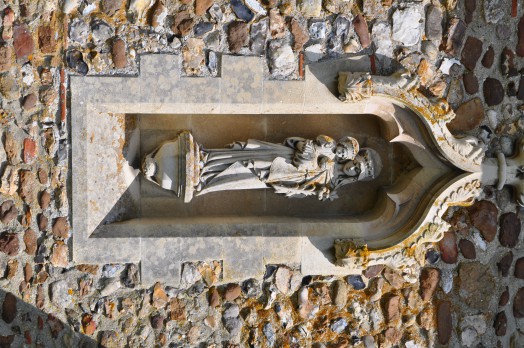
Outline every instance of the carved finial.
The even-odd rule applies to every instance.
[[[357,102],[369,97],[372,95],[372,85],[371,76],[367,73],[340,72],[339,74],[338,83],[339,99],[345,102]]]
[[[336,239],[334,243],[336,260],[336,265],[348,267],[355,266],[359,266],[361,267],[366,265],[368,260],[369,252],[367,245],[363,240],[343,239]]]

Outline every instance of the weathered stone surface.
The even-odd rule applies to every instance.
[[[68,238],[69,234],[69,226],[66,217],[59,217],[54,220],[52,230],[53,235],[57,238],[65,239]]]
[[[205,45],[203,40],[199,38],[189,38],[182,50],[183,56],[183,65],[185,72],[189,75],[199,75],[205,65],[205,56],[204,47]]]
[[[429,301],[432,297],[435,291],[440,280],[440,271],[435,268],[424,268],[421,273],[420,280],[420,294],[423,301]]]
[[[484,100],[488,106],[492,106],[499,105],[503,101],[504,95],[504,88],[502,84],[499,80],[492,78],[488,78],[484,81],[483,88]]]
[[[17,217],[18,213],[18,211],[13,201],[12,200],[8,200],[3,202],[0,206],[0,220],[3,224],[7,224]]]
[[[383,265],[375,265],[367,267],[363,274],[366,278],[371,279],[375,277],[380,274],[383,270],[385,266]]]
[[[439,247],[441,254],[442,259],[445,263],[452,264],[457,262],[458,254],[458,249],[456,243],[455,232],[445,232],[442,239],[439,243]]]
[[[0,49],[0,72],[4,72],[9,70],[11,67],[13,59],[12,57],[13,51],[12,53],[12,48],[9,46],[1,46]]]
[[[23,238],[25,246],[25,252],[30,255],[35,255],[37,248],[37,236],[35,232],[31,229],[27,229],[24,233],[24,237]]]
[[[32,163],[36,156],[36,145],[35,141],[31,138],[25,138],[23,144],[24,147],[23,152],[23,158],[25,163]]]
[[[228,30],[228,38],[229,50],[233,53],[238,53],[241,49],[243,47],[247,45],[249,41],[249,28],[247,23],[239,21],[234,21],[229,25]]]
[[[39,47],[41,52],[46,54],[55,53],[56,48],[57,44],[55,37],[56,35],[56,31],[53,26],[49,25],[42,25],[38,30],[38,39]]]
[[[67,244],[61,241],[57,241],[53,247],[52,254],[50,260],[51,264],[56,267],[67,267],[68,263],[68,258],[69,250]]]
[[[489,265],[484,265],[478,262],[462,263],[459,268],[459,294],[467,305],[475,309],[487,311],[493,292],[496,288],[495,280],[491,272]]]
[[[394,322],[400,318],[400,297],[396,295],[394,295],[386,298],[384,307],[385,311],[384,310],[385,317],[388,323]]]
[[[497,314],[494,321],[495,334],[498,336],[503,336],[506,334],[507,328],[507,319],[506,315],[504,311],[502,311]]]
[[[284,18],[280,15],[280,13],[278,9],[275,8],[270,10],[269,15],[269,29],[271,37],[275,39],[279,39],[283,38],[286,34],[286,30]]]
[[[214,308],[217,307],[220,303],[220,297],[218,291],[215,287],[212,287],[209,291],[208,299],[210,308]]]
[[[177,13],[174,17],[173,22],[171,29],[176,36],[183,37],[190,33],[194,25],[194,19],[190,15],[189,11],[182,11]]]
[[[306,17],[320,17],[322,6],[322,1],[320,0],[298,0],[297,3],[297,7],[302,14]]]
[[[523,287],[519,289],[518,290],[515,295],[513,301],[513,314],[515,318],[524,318],[524,287]]]
[[[364,49],[370,46],[371,42],[371,40],[367,22],[365,18],[360,14],[358,14],[353,20],[352,24],[353,24],[355,31],[359,37],[360,43],[363,49]]]
[[[294,51],[301,51],[304,45],[309,39],[309,35],[307,29],[301,25],[300,24],[294,17],[291,21],[290,26],[290,30],[293,36],[293,45],[292,47]]]
[[[467,68],[472,71],[475,69],[476,64],[482,53],[482,41],[472,36],[468,36],[465,43],[462,51],[461,60],[462,64]]]
[[[126,43],[121,39],[117,39],[113,41],[112,46],[112,53],[113,63],[115,67],[115,68],[120,69],[124,68],[127,64],[126,47]]]
[[[507,3],[503,0],[483,0],[483,4],[484,14],[486,22],[495,24],[499,22],[503,18],[505,14],[505,9],[508,8]]]
[[[464,258],[469,259],[475,259],[476,257],[476,252],[474,243],[466,239],[461,239],[459,242],[459,248]]]
[[[23,109],[26,110],[30,110],[34,108],[38,99],[36,95],[37,94],[32,93],[24,97],[22,104]]]
[[[505,47],[502,52],[501,57],[501,71],[504,76],[509,77],[517,76],[517,69],[515,65],[514,58],[515,60],[515,55],[513,51],[507,47]]]
[[[523,57],[524,57],[524,15],[523,15],[520,20],[518,24],[518,43],[516,47],[516,52],[518,56]]]
[[[208,9],[213,5],[214,1],[215,0],[196,0],[195,3],[195,15],[200,16],[207,12]]]
[[[115,14],[121,9],[123,8],[124,0],[101,0],[101,10],[109,16],[113,16]]]
[[[5,253],[10,256],[14,256],[18,254],[19,248],[19,242],[18,235],[13,233],[12,233],[5,232],[0,234],[0,252],[1,252]]]
[[[73,300],[72,295],[72,290],[66,280],[60,280],[50,284],[50,294],[51,302],[57,307],[62,309],[70,306]]]
[[[224,294],[223,296],[225,301],[232,301],[236,299],[240,296],[241,292],[241,287],[237,284],[228,284],[224,290]]]
[[[295,64],[295,58],[292,50],[290,45],[280,40],[272,40],[269,45],[270,55],[270,63],[271,73],[275,75],[288,76],[293,73],[296,67]]]
[[[422,16],[418,9],[414,7],[409,7],[403,10],[399,9],[394,12],[392,18],[393,23],[392,32],[392,39],[403,44],[405,46],[413,46],[419,42],[421,35],[421,26]]]
[[[2,319],[8,324],[12,323],[16,317],[17,313],[17,301],[16,296],[11,293],[12,292],[6,292],[2,306]]]
[[[0,93],[5,99],[10,100],[14,100],[19,98],[20,92],[20,87],[18,83],[17,79],[10,75],[2,75],[4,76],[0,76]]]
[[[440,7],[432,5],[427,7],[426,16],[426,25],[425,29],[426,37],[430,40],[439,40],[442,38],[442,34],[443,30],[442,27],[443,13]]]
[[[447,35],[448,38],[446,44],[445,48],[446,52],[452,55],[457,54],[460,50],[462,46],[465,35],[466,30],[466,26],[464,22],[460,19],[454,18],[449,23]]]
[[[13,43],[16,56],[18,60],[26,60],[28,56],[32,54],[35,47],[34,43],[33,38],[30,31],[27,26],[23,24],[19,24],[14,26],[13,31],[13,37],[14,43]]]
[[[452,132],[462,132],[472,130],[477,128],[481,124],[484,119],[484,109],[482,101],[478,98],[474,98],[462,104],[456,111],[456,117],[452,121],[448,123],[448,129]]]
[[[497,229],[498,208],[492,203],[488,201],[484,200],[475,203],[475,204],[467,208],[472,224],[479,230],[485,240],[489,242],[493,241],[496,235]]]
[[[484,55],[481,62],[484,67],[487,68],[491,68],[491,67],[493,64],[495,56],[495,54],[494,50],[492,46],[490,46]]]
[[[439,343],[444,345],[448,343],[451,335],[453,324],[451,312],[451,303],[448,301],[443,301],[438,304],[437,317],[437,327],[438,339]]]
[[[500,229],[499,240],[502,246],[509,247],[515,247],[518,242],[521,229],[521,221],[515,213],[506,213],[501,216],[500,221]]]
[[[333,303],[339,310],[341,310],[345,307],[347,303],[348,287],[345,281],[341,280],[338,280],[334,282],[334,287],[333,285],[334,290]]]

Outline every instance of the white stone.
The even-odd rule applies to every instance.
[[[96,3],[91,3],[93,4],[89,4],[83,9],[82,14],[84,16],[86,16],[93,12],[97,7]]]
[[[23,65],[21,70],[22,76],[22,80],[24,84],[28,87],[32,85],[34,81],[34,73],[32,65],[29,63]]]
[[[118,278],[112,278],[111,280],[107,282],[103,289],[100,291],[100,295],[103,297],[107,296],[113,293],[123,286]]]
[[[475,245],[479,248],[484,251],[487,249],[487,244],[485,241],[478,232],[474,232],[473,235],[473,241]]]
[[[139,23],[144,24],[147,18],[147,11],[152,7],[155,2],[154,0],[131,0],[131,2],[129,6],[129,8],[132,12],[136,12],[137,16],[137,19]]]
[[[59,308],[65,308],[69,307],[72,303],[73,299],[72,298],[72,290],[69,285],[65,280],[60,280],[55,282],[50,285],[51,302]]]
[[[270,44],[271,70],[272,74],[276,75],[287,76],[293,73],[295,69],[295,58],[294,54],[290,45],[286,43],[276,41],[272,41]]]
[[[392,17],[393,23],[392,39],[401,43],[405,46],[412,46],[418,43],[421,37],[421,28],[422,16],[419,10],[414,7],[409,7],[403,10],[396,10]]]
[[[498,123],[497,116],[497,112],[494,110],[488,110],[487,113],[487,117],[489,124],[492,129],[496,129]]]
[[[440,66],[439,69],[440,72],[445,75],[449,75],[451,67],[456,64],[461,65],[460,61],[454,58],[448,59],[450,58],[444,58],[442,61]]]
[[[69,14],[75,10],[79,5],[80,4],[80,0],[64,0],[62,8],[62,10],[65,14]]]
[[[246,6],[250,8],[251,10],[257,14],[264,16],[268,13],[267,12],[257,0],[245,0],[245,2]]]
[[[324,55],[324,47],[320,44],[315,44],[305,48],[305,54],[307,59],[312,62],[316,62],[320,60]]]
[[[477,339],[479,335],[483,335],[486,331],[487,328],[486,323],[486,318],[482,315],[469,315],[471,316],[464,317],[460,325],[461,331],[461,340],[464,346],[468,347],[472,346]]]
[[[410,340],[405,343],[405,347],[408,348],[420,348],[420,347],[414,340]]]
[[[376,54],[392,58],[393,56],[393,45],[391,39],[391,29],[390,25],[386,22],[378,22],[373,26],[372,31],[372,37],[376,47]]]
[[[450,292],[453,286],[453,275],[452,270],[442,270],[441,275],[440,285],[442,289],[446,294]]]
[[[84,45],[86,44],[90,29],[88,24],[84,21],[80,19],[76,18],[73,22],[70,27],[69,33],[69,37],[72,41],[77,43],[83,46]]]

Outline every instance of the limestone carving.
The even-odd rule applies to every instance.
[[[236,142],[223,149],[207,149],[195,143],[190,133],[185,130],[172,141],[166,142],[145,157],[142,168],[145,177],[165,189],[172,190],[179,196],[184,195],[186,203],[190,200],[193,194],[200,195],[218,191],[274,188],[276,193],[295,198],[315,196],[320,200],[324,200],[337,198],[336,190],[345,185],[358,181],[372,180],[378,176],[382,166],[380,158],[375,150],[368,148],[360,149],[357,140],[348,136],[341,139],[337,142],[329,136],[320,135],[314,140],[295,137],[286,138],[281,145],[253,139],[244,142]]]

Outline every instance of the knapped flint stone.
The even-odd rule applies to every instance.
[[[171,29],[175,35],[179,37],[183,37],[190,33],[194,25],[194,21],[191,17],[189,11],[182,11],[177,13],[174,17],[173,22]]]
[[[63,267],[61,268],[67,267],[68,263],[68,258],[69,250],[67,244],[61,241],[57,241],[54,245],[52,250],[52,254],[50,258],[50,260],[51,264],[55,267]]]
[[[476,94],[479,90],[479,85],[478,80],[474,73],[467,71],[463,76],[463,80],[464,88],[467,93],[471,95]]]
[[[513,51],[507,47],[505,47],[502,52],[501,57],[501,73],[507,77],[512,77],[517,75],[517,69],[516,69],[514,61],[515,55]]]
[[[349,284],[355,289],[353,290],[361,290],[365,288],[366,286],[361,276],[362,275],[349,275],[347,279]]]
[[[243,47],[247,45],[249,41],[249,28],[247,23],[240,21],[233,21],[228,27],[228,40],[229,50],[233,53],[238,53],[241,49]]]
[[[217,307],[220,303],[220,297],[218,291],[215,287],[211,287],[213,288],[210,288],[208,298],[209,305],[212,309],[213,308]]]
[[[476,252],[474,243],[466,239],[461,239],[459,242],[459,248],[464,258],[469,259],[475,259],[476,257]]]
[[[501,275],[501,276],[505,277],[508,276],[509,272],[513,259],[513,255],[511,251],[505,255],[501,258],[497,264],[497,267]]]
[[[371,279],[375,277],[380,274],[383,270],[385,266],[383,265],[375,265],[367,267],[363,274],[366,278]]]
[[[5,232],[0,234],[0,252],[6,253],[6,254],[10,256],[14,256],[18,254],[19,248],[19,244],[18,235],[14,233],[9,233]]]
[[[13,40],[14,40],[13,44],[16,56],[18,60],[25,60],[28,56],[32,54],[34,50],[34,42],[31,33],[25,24],[20,24],[13,27]]]
[[[89,69],[87,65],[83,60],[83,55],[80,51],[76,50],[72,50],[67,53],[66,58],[69,67],[74,70],[78,73],[82,75],[86,75],[87,74]]]
[[[524,257],[517,259],[515,266],[514,276],[519,279],[524,279]]]
[[[507,86],[507,95],[511,97],[513,97],[517,96],[518,91],[515,82],[511,81],[510,81]]]
[[[484,265],[478,262],[460,263],[459,272],[459,295],[469,307],[482,311],[486,311],[489,307],[489,303],[494,291],[496,291],[497,287],[494,277],[490,269],[490,265]]]
[[[507,319],[506,315],[504,311],[502,311],[497,314],[495,318],[494,323],[495,332],[497,336],[503,336],[506,334],[507,328]]]
[[[102,0],[101,3],[101,10],[109,16],[112,16],[121,9],[124,2],[123,0]]]
[[[473,15],[476,9],[476,0],[465,0],[465,11],[466,13],[465,17],[465,21],[467,24],[471,23],[473,19]]]
[[[302,26],[300,24],[295,18],[292,18],[290,26],[290,30],[293,36],[293,45],[292,47],[294,51],[301,51],[304,45],[309,39],[309,37],[308,30]]]
[[[458,256],[458,249],[456,243],[455,232],[445,232],[443,237],[439,244],[439,248],[441,253],[441,257],[444,262],[449,264],[453,264],[457,262]]]
[[[475,69],[476,64],[482,53],[482,41],[472,36],[468,36],[465,43],[462,51],[461,60],[462,64],[468,69],[472,71]]]
[[[2,319],[8,324],[12,323],[16,317],[17,313],[17,300],[15,295],[14,295],[10,292],[6,292],[4,300],[2,306]]]
[[[518,24],[518,43],[516,47],[516,54],[521,57],[524,57],[524,15],[523,15],[520,20]]]
[[[195,25],[193,30],[196,37],[199,37],[204,35],[210,31],[213,30],[214,26],[213,23],[209,22],[201,22],[196,25]]]
[[[485,101],[488,106],[492,106],[499,105],[503,101],[505,92],[502,84],[499,80],[492,78],[486,78],[483,85],[483,92]]]
[[[454,119],[447,124],[449,130],[453,133],[458,132],[462,132],[472,130],[476,128],[481,124],[484,119],[484,107],[482,101],[478,98],[474,98],[464,103],[455,111],[456,115]]]
[[[9,201],[4,201],[0,206],[0,220],[3,224],[7,224],[17,217],[18,213],[18,211],[13,201],[11,200],[7,200]]]
[[[466,30],[466,26],[464,22],[460,19],[454,18],[450,22],[448,29],[447,37],[448,37],[446,44],[445,51],[450,54],[454,55],[459,52],[461,48],[463,43]]]
[[[69,232],[69,226],[65,217],[59,217],[54,220],[54,221],[52,229],[52,233],[56,238],[60,238],[64,239],[68,238]]]
[[[437,315],[437,326],[438,340],[440,344],[444,345],[448,343],[451,336],[453,322],[452,324],[451,303],[448,301],[443,301],[438,304]]]
[[[429,5],[426,14],[426,25],[425,29],[426,37],[430,40],[440,40],[442,37],[442,31],[443,33],[442,25],[443,13],[440,7],[431,5]]]
[[[370,46],[371,42],[368,25],[367,22],[362,14],[358,14],[353,20],[353,24],[355,31],[359,37],[360,43],[363,49],[364,49]]]
[[[518,290],[514,297],[513,302],[513,313],[515,318],[524,318],[524,287]]]
[[[123,40],[118,38],[113,41],[112,46],[112,57],[115,68],[120,69],[124,68],[127,64],[126,49],[126,44]]]
[[[25,248],[25,252],[29,255],[35,255],[37,248],[37,236],[35,232],[31,229],[27,229],[24,234],[23,241],[24,239]]]
[[[250,22],[252,21],[254,17],[254,13],[240,0],[231,0],[230,3],[232,7],[233,11],[237,17],[238,18],[246,22]]]
[[[48,224],[48,218],[42,213],[37,216],[37,221],[39,229],[39,231],[41,231],[43,232],[47,230]]]
[[[500,297],[498,305],[501,307],[505,306],[509,301],[509,288],[506,286],[505,290],[503,292]]]
[[[511,212],[502,215],[500,219],[500,227],[499,240],[502,246],[509,247],[514,247],[517,245],[521,229],[521,222],[517,215],[517,214]]]
[[[490,68],[493,65],[495,54],[494,50],[492,46],[490,46],[484,55],[481,61],[482,65],[486,68]]]
[[[425,268],[421,271],[420,280],[420,293],[421,297],[424,302],[429,301],[432,297],[435,291],[440,280],[440,271],[435,268]]]
[[[492,203],[488,201],[484,200],[477,202],[473,205],[467,208],[472,224],[478,229],[485,240],[489,242],[493,241],[495,237],[497,230],[497,226],[498,210],[496,206]]]
[[[213,5],[214,0],[196,0],[195,3],[195,14],[196,16],[200,16],[206,13],[209,8]]]
[[[519,86],[517,94],[517,99],[522,100],[524,100],[524,76],[521,76],[520,80],[519,81]]]

